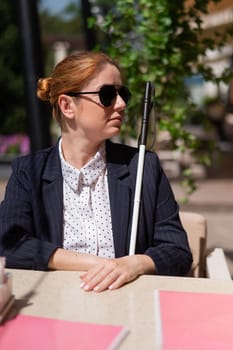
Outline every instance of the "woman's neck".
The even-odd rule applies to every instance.
[[[64,159],[70,164],[75,167],[79,169],[81,169],[84,165],[88,163],[88,161],[94,157],[100,146],[100,144],[93,144],[87,141],[87,139],[84,143],[79,140],[75,139],[73,140],[69,137],[62,136],[62,142],[61,146]]]

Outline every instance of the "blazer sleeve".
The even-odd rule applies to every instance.
[[[150,256],[156,264],[156,273],[162,275],[186,275],[190,270],[192,262],[192,256],[186,233],[181,223],[179,215],[179,207],[176,201],[170,184],[161,166],[158,158],[156,154],[148,152],[146,157],[145,164],[143,186],[142,226],[141,231],[142,235],[147,236],[148,247],[145,249],[144,253]]]
[[[49,240],[48,229],[43,211],[43,204],[38,196],[36,196],[31,181],[32,175],[28,169],[25,169],[18,158],[13,164],[13,170],[6,188],[5,197],[0,206],[0,255],[6,256],[6,266],[13,268],[25,268],[39,270],[46,270],[48,265],[48,261],[53,252],[60,246],[58,244]],[[40,185],[38,182],[37,186],[39,189]]]

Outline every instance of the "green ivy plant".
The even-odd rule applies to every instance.
[[[96,28],[105,40],[101,40],[103,49],[120,63],[128,86],[132,92],[132,99],[127,111],[127,122],[122,133],[122,137],[129,136],[136,138],[138,134],[139,119],[141,118],[141,104],[145,82],[150,80],[155,86],[155,96],[157,123],[158,132],[164,130],[169,132],[171,139],[171,148],[182,151],[189,150],[199,163],[210,164],[211,144],[204,148],[201,141],[189,132],[185,127],[196,107],[191,100],[185,85],[185,78],[200,73],[205,81],[211,81],[217,83],[230,81],[230,70],[226,69],[220,77],[216,77],[210,67],[206,66],[203,59],[207,49],[221,48],[229,36],[233,36],[232,28],[227,29],[224,33],[216,33],[210,38],[205,36],[202,19],[204,14],[208,14],[208,6],[211,1],[206,0],[195,0],[191,7],[186,6],[187,1],[179,0],[174,1],[168,0],[116,0],[114,5],[104,17],[100,24],[94,17],[89,19],[89,25]],[[195,183],[189,169],[184,169],[183,180],[189,194],[195,189]],[[211,2],[217,3],[221,0],[215,0]]]

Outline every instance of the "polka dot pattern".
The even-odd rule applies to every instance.
[[[111,258],[115,257],[113,239],[109,195],[108,191],[107,176],[105,156],[105,147],[103,144],[96,154],[82,169],[78,170],[66,162],[63,157],[61,149],[61,140],[59,147],[62,168],[63,180],[64,221],[64,226],[63,230],[64,234],[63,247],[70,250],[102,256],[107,258]]]

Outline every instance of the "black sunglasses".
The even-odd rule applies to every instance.
[[[114,101],[117,96],[118,93],[120,96],[127,105],[130,99],[131,95],[131,94],[129,90],[126,86],[122,86],[118,88],[117,88],[113,85],[103,85],[100,89],[99,91],[83,92],[70,92],[66,94],[70,96],[75,96],[83,94],[98,94],[99,96],[100,101],[103,106],[107,107],[111,106],[114,102]]]

